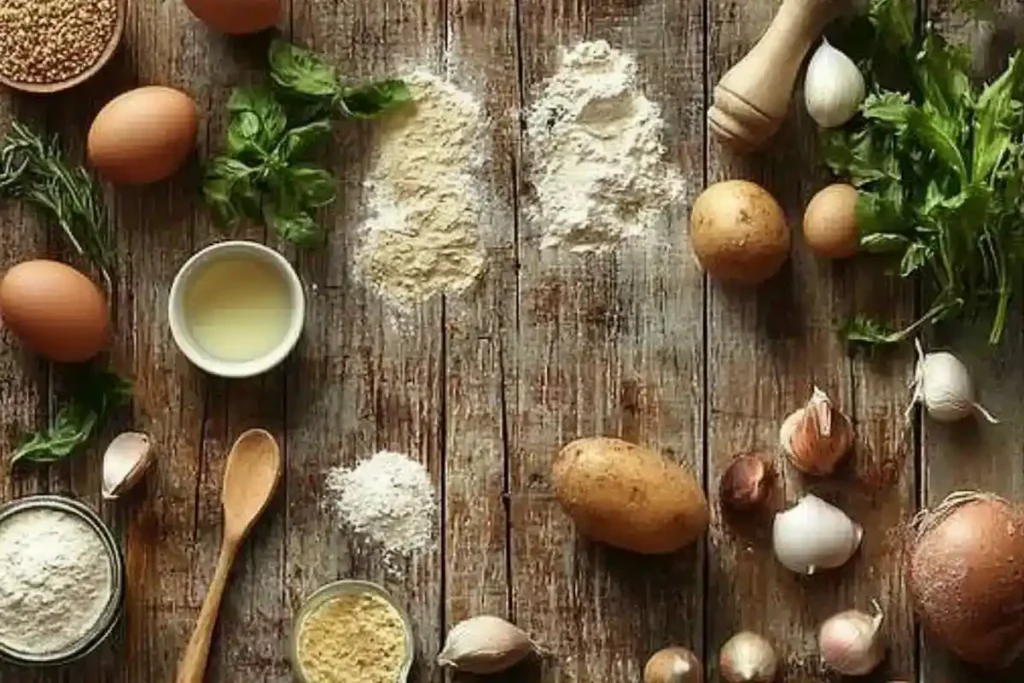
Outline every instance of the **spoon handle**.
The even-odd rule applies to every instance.
[[[216,624],[224,591],[238,548],[238,542],[224,538],[216,570],[202,607],[192,636],[180,664],[176,683],[202,683],[208,659],[214,628]]]

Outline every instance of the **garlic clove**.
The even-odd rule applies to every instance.
[[[763,637],[755,633],[745,631],[736,634],[723,645],[719,655],[719,665],[721,677],[729,683],[769,683],[775,680],[778,670],[778,658],[771,644]]]
[[[880,665],[886,654],[887,643],[880,630],[884,617],[881,609],[877,601],[873,601],[874,614],[870,615],[856,610],[848,610],[835,615],[824,622],[819,630],[818,639],[819,650],[824,664],[830,669],[844,676],[863,676],[869,674]]]
[[[784,420],[779,433],[780,444],[792,465],[802,473],[814,476],[825,476],[831,474],[845,459],[851,451],[855,437],[852,420],[833,405],[828,395],[818,387],[814,387],[811,397],[805,406],[792,413]]]
[[[113,439],[104,453],[102,466],[103,474],[102,495],[104,499],[114,500],[139,482],[153,461],[153,452],[149,437],[145,434],[137,432],[124,432]]]
[[[517,664],[531,654],[539,652],[539,648],[526,633],[512,624],[496,616],[482,615],[462,621],[449,630],[445,643],[437,659],[438,665],[469,673],[483,675],[501,672]]]
[[[866,97],[866,85],[864,77],[854,62],[846,55],[829,44],[827,40],[823,40],[808,64],[804,85],[805,102],[808,112],[818,125],[824,128],[835,128],[843,125],[855,116]]]
[[[806,494],[792,508],[776,514],[773,525],[773,547],[776,557],[784,567],[799,574],[812,575],[820,570],[836,568],[846,563],[858,549],[863,539],[863,528],[851,520],[844,512],[811,494]]]
[[[918,338],[915,343],[917,356],[913,384],[913,397],[906,413],[908,421],[914,405],[922,404],[929,417],[938,422],[951,423],[959,421],[973,414],[981,415],[989,423],[998,424],[998,420],[975,400],[975,393],[972,379],[966,365],[950,352],[942,351],[925,353]]]

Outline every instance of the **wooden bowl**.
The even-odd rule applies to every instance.
[[[116,21],[110,40],[94,64],[81,73],[61,81],[50,83],[27,83],[11,79],[0,73],[0,84],[22,92],[36,94],[50,94],[59,92],[69,89],[86,81],[97,73],[110,61],[117,49],[123,36],[125,23],[126,7],[126,0],[118,0]]]

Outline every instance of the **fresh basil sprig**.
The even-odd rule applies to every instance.
[[[70,399],[59,408],[50,426],[44,430],[27,435],[21,444],[10,457],[11,466],[23,462],[48,463],[63,459],[91,440],[102,427],[109,415],[117,408],[128,403],[132,395],[132,383],[114,373],[99,367],[87,365],[75,368]]]
[[[302,247],[318,246],[323,240],[323,233],[314,219],[316,211],[335,200],[337,177],[313,161],[332,137],[332,118],[376,118],[411,101],[411,95],[402,81],[389,80],[351,88],[343,85],[332,68],[311,52],[280,41],[273,41],[269,53],[272,87],[235,88],[228,102],[229,120],[224,153],[211,159],[207,165],[204,181],[204,195],[220,221],[232,226],[244,219],[270,227],[281,239]]]
[[[413,101],[412,94],[403,80],[390,79],[352,87],[346,86],[338,77],[335,69],[312,52],[276,39],[271,44],[269,52],[270,74],[275,84],[288,96],[319,108],[323,112],[352,118],[371,119],[380,117]]]

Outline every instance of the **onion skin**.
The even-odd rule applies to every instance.
[[[936,640],[963,660],[990,670],[998,670],[1011,665],[1024,650],[1024,514],[1008,502],[990,494],[963,492],[950,495],[936,510],[922,512],[915,521],[916,528],[905,558],[905,569],[911,601],[923,624]]]

